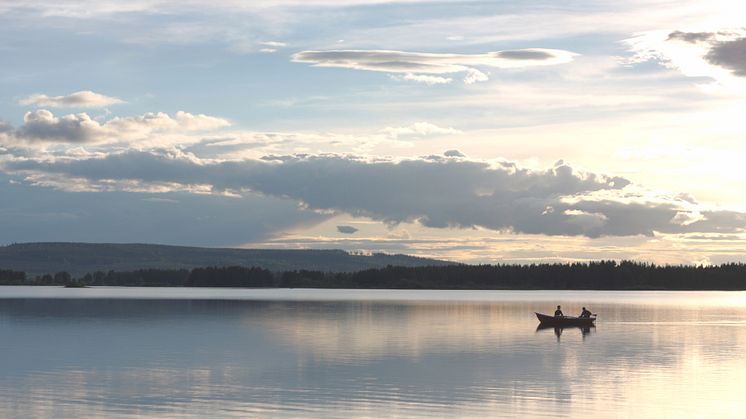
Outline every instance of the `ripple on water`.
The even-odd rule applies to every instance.
[[[741,295],[713,294],[688,293],[615,293],[560,293],[534,292],[508,293],[426,293],[386,291],[386,295],[333,291],[333,299],[325,302],[316,291],[306,300],[291,292],[288,300],[277,299],[283,293],[273,290],[270,298],[235,298],[229,301],[214,292],[180,294],[178,299],[137,299],[131,289],[127,299],[110,299],[115,290],[105,290],[104,299],[58,299],[46,294],[41,298],[0,298],[0,358],[11,361],[0,364],[0,417],[483,417],[506,416],[529,417],[587,416],[608,417],[736,417],[746,409],[740,389],[746,381],[746,363],[741,356],[746,340],[746,306]],[[587,304],[600,316],[595,329],[537,330],[533,312],[551,309],[555,297],[569,313]],[[712,301],[718,295],[725,300],[720,307]]]

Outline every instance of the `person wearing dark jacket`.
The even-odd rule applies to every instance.
[[[582,307],[582,312],[579,317],[582,318],[590,318],[592,314],[589,310],[586,309],[586,307]]]
[[[559,304],[556,309],[554,315],[556,317],[564,317],[564,316],[561,310],[561,306]]]

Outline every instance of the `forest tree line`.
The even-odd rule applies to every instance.
[[[301,270],[275,272],[259,267],[212,267],[176,270],[148,269],[125,272],[93,272],[74,278],[67,272],[31,277],[22,272],[0,269],[0,285],[149,286],[172,287],[256,287],[301,288],[466,289],[506,289],[645,290],[746,290],[746,264],[735,263],[712,266],[682,266],[659,265],[626,261],[600,261],[587,263],[514,265],[460,265],[421,267],[407,267],[389,266],[384,268],[342,273]]]

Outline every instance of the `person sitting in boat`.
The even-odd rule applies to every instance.
[[[561,306],[559,304],[556,309],[554,315],[556,317],[564,317],[564,316],[561,310]]]
[[[582,312],[579,317],[582,318],[590,318],[592,314],[591,312],[584,307],[582,307]]]

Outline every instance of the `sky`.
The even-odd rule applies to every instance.
[[[746,261],[746,126],[743,121],[746,105],[746,4],[720,0],[584,1],[310,0],[118,1],[0,0],[0,244],[42,241],[129,242],[218,247],[275,248],[338,248],[352,251],[402,253],[472,263],[528,263],[623,259],[668,264],[715,264]]]

